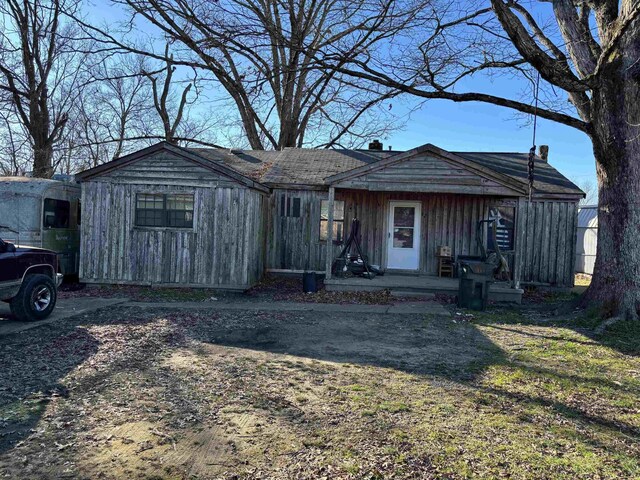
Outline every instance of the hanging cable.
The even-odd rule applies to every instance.
[[[537,115],[539,92],[540,74],[538,71],[536,81],[534,85],[534,96],[535,100],[534,107],[533,132],[532,146],[529,152],[528,161],[528,201],[530,204],[534,185],[534,162],[536,151],[536,139],[537,119]]]

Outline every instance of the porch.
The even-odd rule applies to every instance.
[[[377,291],[390,290],[392,294],[400,296],[423,296],[427,294],[442,294],[454,296],[458,294],[458,279],[432,276],[428,275],[419,275],[388,273],[382,276],[377,276],[373,279],[358,277],[341,278],[335,277],[325,279],[325,288],[329,291]],[[511,283],[493,283],[489,290],[489,300],[495,302],[513,303],[520,304],[522,299],[523,290],[519,288],[512,288]]]

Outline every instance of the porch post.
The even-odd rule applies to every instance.
[[[326,248],[325,279],[331,279],[331,271],[333,260],[333,230],[334,214],[335,192],[335,187],[329,187],[328,206],[328,221],[327,225],[328,229],[327,235]]]
[[[522,261],[524,241],[524,236],[526,232],[527,201],[524,197],[519,197],[517,203],[515,223],[514,254],[514,266],[512,288],[520,288],[520,285],[522,273]]]

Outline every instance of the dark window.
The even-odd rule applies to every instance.
[[[81,225],[81,203],[82,202],[78,201],[77,206],[77,216],[76,223],[77,225]]]
[[[489,213],[489,219],[492,219],[496,221],[496,240],[501,251],[508,251],[513,250],[514,246],[515,220],[515,207],[501,207],[491,207]],[[489,250],[495,250],[491,225],[487,231],[487,246]]]
[[[136,196],[136,226],[159,227],[188,228],[193,228],[193,195],[189,194],[143,194],[141,193]]]
[[[280,213],[282,217],[292,217],[296,218],[300,217],[301,213],[301,199],[298,197],[288,197],[285,195],[281,195]]]
[[[70,202],[61,200],[47,198],[44,200],[43,219],[43,224],[44,228],[69,228],[70,216]]]
[[[334,201],[333,241],[336,243],[342,243],[344,240],[344,201]],[[320,240],[325,242],[328,238],[328,224],[329,204],[328,200],[322,200],[321,203],[320,228]]]
[[[188,228],[193,228],[193,195],[185,194],[177,194],[175,195],[167,195],[166,198],[167,222],[167,226],[171,227]]]

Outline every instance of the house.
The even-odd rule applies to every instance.
[[[584,273],[592,275],[594,271],[597,247],[598,223],[598,209],[596,205],[579,206],[578,213],[577,235],[576,250],[576,273]]]
[[[404,152],[384,151],[380,142],[372,142],[369,150],[328,150],[287,148],[281,151],[248,151],[178,147],[161,143],[81,173],[83,211],[80,274],[83,281],[98,283],[166,284],[236,289],[246,289],[256,283],[265,271],[284,272],[319,271],[331,277],[331,262],[338,253],[354,216],[361,220],[363,248],[371,262],[400,273],[436,275],[436,247],[450,245],[453,256],[478,254],[476,224],[490,215],[501,218],[500,240],[511,264],[513,288],[523,283],[569,287],[573,285],[577,206],[584,193],[549,164],[545,155],[535,159],[535,190],[528,202],[527,153],[449,152],[429,144]]]

